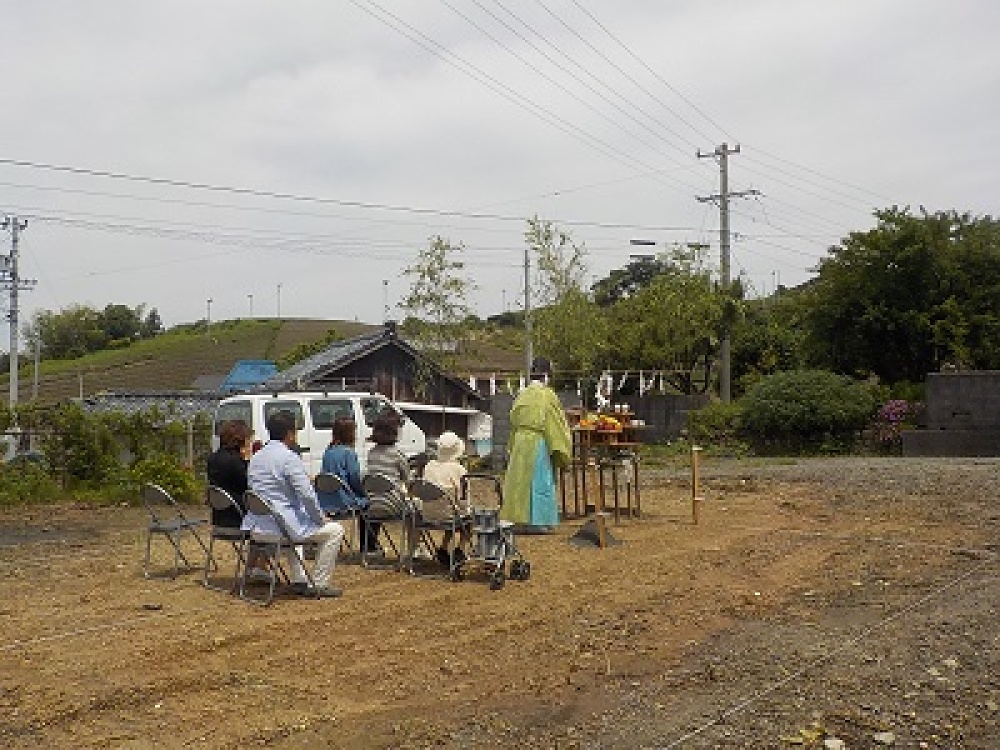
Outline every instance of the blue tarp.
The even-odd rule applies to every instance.
[[[242,360],[237,362],[221,385],[221,391],[229,393],[244,391],[256,387],[277,374],[278,369],[273,361],[265,360]]]

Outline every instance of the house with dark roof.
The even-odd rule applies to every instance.
[[[303,390],[319,391],[360,390],[380,393],[394,401],[410,402],[476,409],[485,403],[484,397],[465,381],[446,372],[433,360],[410,343],[399,336],[395,322],[391,321],[377,331],[332,343],[322,351],[306,358],[266,380],[258,390],[272,392]]]

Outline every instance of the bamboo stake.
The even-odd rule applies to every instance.
[[[692,520],[694,525],[698,525],[700,521],[700,510],[702,498],[700,492],[700,459],[701,447],[694,445],[691,449],[692,492],[691,501]]]

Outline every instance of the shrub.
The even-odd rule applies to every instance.
[[[795,451],[842,450],[850,445],[867,423],[875,410],[876,400],[872,387],[830,372],[818,370],[801,370],[777,373],[764,379],[748,393],[744,400],[743,432],[761,447]]]
[[[204,488],[191,470],[182,464],[176,456],[164,453],[154,453],[134,463],[128,473],[130,495],[137,498],[143,485],[147,483],[155,483],[171,494],[173,498],[179,502],[193,503],[199,500]]]
[[[720,401],[710,404],[696,411],[689,412],[687,416],[688,422],[688,435],[693,443],[727,446],[735,446],[739,444],[739,436],[741,431],[744,408],[743,404],[739,402],[734,402],[727,404]]]
[[[59,485],[51,478],[46,467],[40,462],[26,460],[0,465],[0,505],[9,505],[33,502],[52,502],[59,499],[62,495]]]
[[[901,433],[904,428],[913,426],[916,419],[923,409],[922,404],[901,399],[892,399],[883,404],[876,413],[873,421],[872,438],[876,448],[884,452],[894,452],[901,447]]]

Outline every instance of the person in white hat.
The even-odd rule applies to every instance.
[[[448,492],[456,509],[464,516],[471,515],[471,509],[463,505],[461,486],[462,478],[468,471],[459,461],[465,451],[465,443],[455,432],[447,431],[439,436],[437,443],[437,457],[429,461],[424,468],[423,477]],[[446,532],[441,546],[437,551],[437,558],[442,565],[450,566],[449,548],[451,541],[451,532]],[[461,542],[455,551],[456,559],[465,557],[462,548],[467,540],[467,534],[464,530],[461,535]]]

